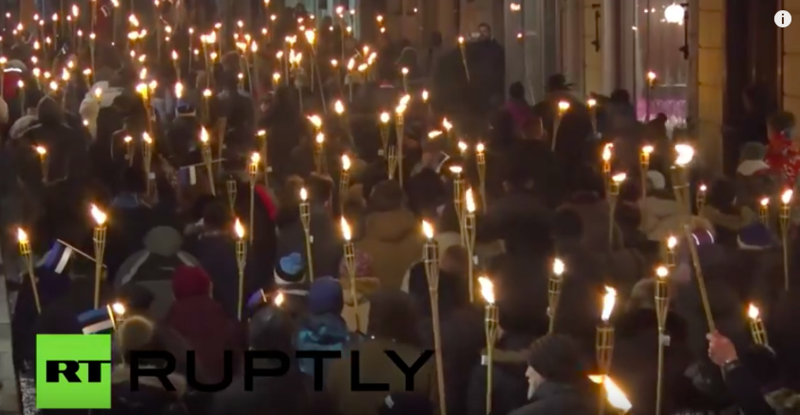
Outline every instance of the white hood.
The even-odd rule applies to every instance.
[[[762,160],[746,160],[739,164],[737,169],[737,173],[746,176],[751,176],[761,170],[769,169],[770,167],[767,163]]]

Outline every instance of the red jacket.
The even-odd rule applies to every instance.
[[[782,181],[785,186],[793,187],[796,182],[800,168],[800,152],[796,147],[792,145],[790,141],[782,137],[777,137],[770,140],[765,160],[770,167],[775,173],[780,174]]]

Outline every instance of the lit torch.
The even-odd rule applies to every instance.
[[[789,223],[791,211],[791,204],[793,196],[793,190],[787,189],[782,194],[781,199],[780,216],[779,214],[781,230],[783,255],[784,269],[785,290],[789,291],[789,272],[788,245]]]
[[[560,101],[558,104],[558,110],[557,115],[554,121],[553,130],[553,136],[551,142],[551,151],[555,151],[558,135],[559,128],[563,117],[570,108],[570,103],[566,101]]]
[[[97,205],[91,204],[91,214],[95,222],[95,225],[93,233],[93,239],[95,258],[95,279],[94,302],[94,307],[95,309],[99,308],[101,283],[103,268],[103,260],[106,243],[106,236],[107,226],[106,228],[107,215],[96,206]]]
[[[748,308],[748,316],[750,320],[750,325],[751,333],[755,343],[762,346],[768,346],[768,340],[765,328],[762,321],[760,317],[760,311],[755,305],[751,303]]]
[[[254,212],[255,188],[261,156],[258,152],[253,152],[250,158],[250,162],[248,165],[248,173],[250,184],[250,200],[249,223],[250,228],[254,228]],[[253,240],[253,232],[249,232],[249,242],[252,246]]]
[[[554,326],[556,318],[563,280],[563,274],[565,270],[565,264],[561,259],[555,258],[553,262],[552,269],[548,283],[548,309],[547,309],[549,321],[548,333],[552,334],[554,331]]]
[[[210,140],[209,133],[204,126],[201,130],[200,140],[201,142],[201,149],[203,161],[206,167],[208,178],[210,190],[212,195],[216,196],[215,184],[214,182],[212,160],[212,152],[210,144]]]
[[[358,310],[358,299],[356,281],[356,274],[355,251],[354,245],[352,241],[352,232],[350,227],[343,215],[341,218],[341,228],[343,236],[345,242],[343,247],[344,249],[345,262],[348,274],[350,285],[350,291],[354,306],[354,309]],[[356,327],[361,327],[359,320],[359,314],[355,312],[356,323]]]
[[[598,367],[602,376],[606,379],[610,371],[614,347],[614,327],[610,324],[609,320],[616,302],[616,290],[609,287],[605,287],[606,292],[603,298],[603,304],[601,316],[601,324],[597,327],[595,348]],[[605,400],[601,398],[600,405],[602,415]]]
[[[762,224],[769,227],[769,207],[770,197],[765,197],[760,200],[759,209],[759,219]]]
[[[475,300],[474,279],[474,256],[476,236],[476,206],[473,194],[473,190],[470,188],[466,190],[464,197],[465,201],[464,218],[464,228],[465,234],[464,238],[466,242],[465,248],[466,247],[469,260],[468,263],[468,278],[469,282],[468,286],[470,298],[470,302]]]
[[[301,222],[304,230],[307,259],[307,272],[310,282],[313,282],[314,278],[313,266],[312,249],[313,237],[310,233],[310,205],[308,199],[308,194],[305,188],[300,189],[300,198],[301,200],[299,205]]]
[[[493,354],[497,337],[498,327],[498,308],[495,303],[494,287],[492,282],[489,278],[481,277],[478,280],[480,286],[482,298],[486,301],[484,322],[485,324],[486,350],[487,381],[486,394],[486,415],[490,414],[492,409],[493,361]]]
[[[431,305],[431,312],[433,328],[438,391],[439,395],[440,413],[446,414],[445,395],[441,341],[441,333],[439,313],[439,262],[438,245],[434,238],[434,230],[432,225],[426,221],[422,221],[422,225],[423,233],[426,239],[423,252],[423,261],[428,282]]]
[[[36,309],[38,314],[41,314],[41,307],[36,278],[34,272],[34,268],[29,238],[26,232],[22,228],[18,228],[17,232],[17,236],[20,254],[25,262],[30,280]]]
[[[658,347],[656,403],[656,415],[661,415],[661,407],[663,383],[664,349],[667,341],[666,328],[666,322],[668,310],[668,303],[669,295],[667,278],[669,274],[668,268],[664,266],[659,266],[656,271],[656,289],[654,295],[656,309],[658,328]]]
[[[236,243],[235,247],[238,273],[238,302],[237,315],[240,322],[242,318],[242,312],[244,297],[244,287],[245,271],[247,259],[247,246],[245,240],[245,230],[238,217],[235,222],[234,229],[236,236]]]

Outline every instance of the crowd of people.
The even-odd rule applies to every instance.
[[[604,402],[601,384],[611,379],[628,397],[630,414],[792,414],[800,412],[798,394],[800,333],[792,321],[797,312],[798,254],[794,231],[780,233],[779,194],[794,187],[800,165],[793,114],[779,113],[766,120],[767,144],[756,139],[744,145],[735,178],[717,178],[699,163],[690,165],[691,213],[676,196],[675,145],[693,145],[688,132],[667,133],[664,115],[640,123],[627,90],[592,96],[594,107],[575,95],[563,74],[549,76],[543,101],[528,104],[522,83],[512,83],[504,104],[503,51],[485,24],[463,49],[443,50],[441,35],[421,54],[399,40],[381,37],[373,47],[347,34],[347,14],[313,17],[301,8],[263,13],[264,22],[275,12],[274,36],[249,36],[246,24],[217,24],[203,13],[178,23],[155,3],[98,33],[92,48],[77,41],[77,28],[26,22],[33,34],[7,21],[0,121],[3,125],[0,155],[0,242],[11,291],[18,293],[13,316],[14,362],[22,377],[34,376],[36,334],[87,334],[86,313],[116,303],[111,415],[393,414],[510,415],[595,414],[616,410]],[[241,357],[248,350],[360,352],[358,367],[349,353],[318,368],[311,360],[297,359],[282,377],[257,377],[249,391]],[[171,392],[149,380],[131,390],[130,353],[141,350],[168,350],[178,359]],[[619,301],[606,324],[614,327],[613,360],[607,374],[595,362],[596,332],[608,286],[617,290]],[[474,291],[479,275],[493,282],[499,327],[488,366],[483,301]],[[432,301],[422,222],[431,223],[438,249],[438,301]],[[669,308],[663,332],[656,317],[656,267],[669,264]],[[412,390],[385,350],[395,351],[407,364],[436,347],[441,351],[416,373]],[[102,258],[94,250],[91,204],[107,215],[107,236]],[[37,262],[30,276],[17,254],[17,229],[27,230]],[[465,189],[473,189],[477,206],[474,250],[464,227]],[[187,375],[207,384],[218,383],[232,366],[233,384],[220,393],[204,393],[187,387]],[[746,304],[757,304],[769,342],[753,341]],[[565,266],[557,309],[551,306],[548,291],[555,259]],[[364,382],[389,384],[389,391],[353,391],[354,377]],[[285,42],[285,36],[309,37],[308,30],[335,32],[314,42]],[[698,284],[705,285],[715,328],[710,330]],[[99,302],[95,300],[95,270],[98,259],[103,267]],[[618,191],[610,191],[608,178],[627,173]],[[187,350],[196,352],[197,369],[187,374]],[[343,57],[367,69],[347,70],[347,63],[322,64]],[[168,25],[174,42],[165,44],[151,33],[165,33]],[[43,409],[41,414],[84,413],[88,410]],[[284,61],[298,53],[314,56],[291,65]],[[116,31],[136,34],[112,46]],[[111,14],[129,12],[131,5],[123,1]],[[346,239],[353,241],[354,258],[346,258]],[[659,369],[658,342],[664,345],[663,369]],[[312,384],[315,376],[325,379],[321,391]],[[187,52],[170,60],[171,47]],[[244,238],[247,256],[236,256]],[[437,358],[445,386],[439,389]]]

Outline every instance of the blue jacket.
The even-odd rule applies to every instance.
[[[307,317],[298,331],[296,342],[296,349],[299,351],[334,351],[347,352],[351,347],[351,343],[358,340],[357,335],[349,332],[345,321],[340,315],[330,314],[322,315],[311,315]],[[314,377],[314,361],[311,359],[299,359],[300,369],[304,374]],[[323,373],[328,373],[327,368],[330,361],[325,359]]]

